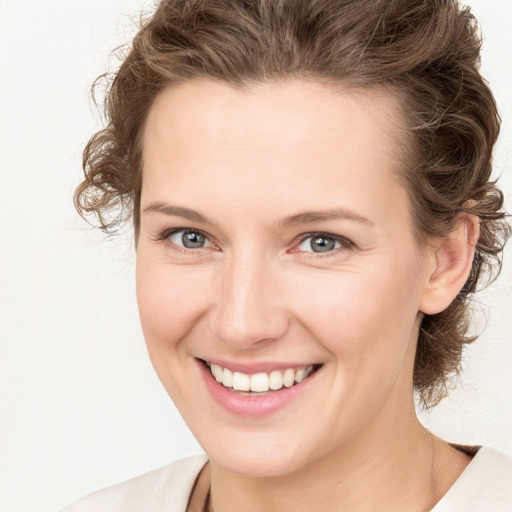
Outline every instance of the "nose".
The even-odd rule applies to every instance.
[[[225,261],[219,276],[218,285],[218,292],[212,312],[211,319],[211,328],[216,336],[226,344],[238,350],[256,349],[266,344],[279,339],[287,332],[289,321],[289,315],[281,299],[280,289],[282,285],[280,281],[277,269],[272,270],[272,264],[261,257],[252,254],[244,253],[230,258]]]

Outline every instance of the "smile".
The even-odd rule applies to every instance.
[[[267,373],[263,372],[252,374],[248,374],[231,370],[209,362],[205,362],[215,380],[226,388],[234,391],[254,393],[265,393],[271,391],[278,391],[284,387],[289,388],[301,382],[311,375],[318,365],[310,365],[296,369],[292,368],[277,370]]]
[[[217,405],[230,414],[240,417],[257,418],[267,417],[289,406],[305,393],[313,384],[324,365],[320,364],[312,364],[306,365],[287,363],[278,364],[269,362],[249,364],[223,362],[219,361],[214,362],[197,358],[197,366],[209,395]]]

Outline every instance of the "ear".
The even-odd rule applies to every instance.
[[[473,215],[462,213],[457,218],[454,228],[446,237],[442,239],[438,246],[434,249],[431,268],[429,270],[429,280],[424,291],[420,307],[420,311],[426,314],[436,314],[446,309],[455,298],[468,279],[472,266],[476,245],[480,232],[479,219]]]

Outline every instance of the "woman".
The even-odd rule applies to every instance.
[[[501,192],[490,179],[492,149],[500,127],[492,94],[477,70],[480,43],[472,14],[451,1],[229,0],[164,0],[139,32],[110,89],[107,105],[109,125],[90,140],[84,155],[85,180],[77,190],[76,203],[81,214],[94,212],[107,232],[128,216],[133,218],[137,248],[137,295],[144,336],[157,374],[207,455],[182,461],[85,498],[65,511],[173,511],[390,510],[394,511],[511,510],[512,460],[489,448],[452,446],[423,429],[414,412],[414,390],[427,408],[440,401],[459,366],[463,346],[476,338],[469,330],[468,305],[481,279],[499,268],[499,256],[508,235]]]

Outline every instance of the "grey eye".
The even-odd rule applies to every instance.
[[[301,243],[298,248],[299,250],[309,252],[323,253],[328,252],[341,247],[343,245],[336,238],[326,235],[316,235],[305,238]]]
[[[200,232],[192,230],[181,230],[172,234],[169,238],[171,242],[179,246],[189,249],[194,249],[206,247],[211,245],[211,244],[205,235]]]
[[[204,235],[194,232],[185,232],[182,236],[182,241],[184,246],[188,248],[196,248],[203,247],[205,243],[205,239]]]

